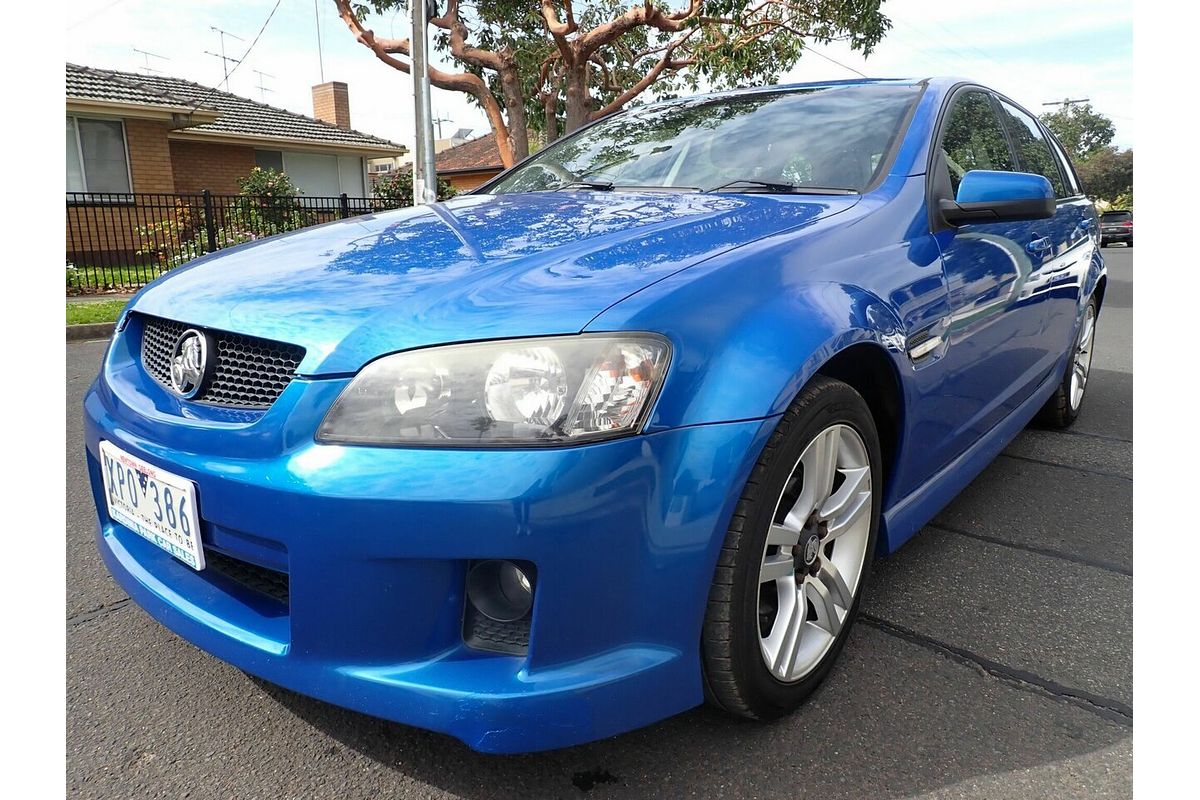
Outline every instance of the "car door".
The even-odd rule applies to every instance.
[[[1039,268],[1025,290],[1030,304],[1040,315],[1046,363],[1052,366],[1071,348],[1080,311],[1080,297],[1095,245],[1097,221],[1093,204],[1080,190],[1077,178],[1060,146],[1034,116],[1002,97],[998,101],[1001,115],[1016,153],[1020,171],[1043,175],[1050,181],[1056,195],[1056,213],[1052,219],[1038,221],[1037,230],[1045,235],[1046,242]]]
[[[1052,268],[1064,222],[1059,219],[947,225],[937,212],[940,199],[954,199],[963,174],[971,170],[1022,171],[1008,128],[1002,121],[999,100],[989,91],[977,86],[963,86],[952,95],[940,123],[929,182],[933,232],[940,247],[951,312],[944,325],[946,382],[941,404],[948,434],[947,451],[951,458],[985,435],[1030,396],[1053,366],[1043,304],[1048,268]]]

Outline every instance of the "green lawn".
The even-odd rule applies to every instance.
[[[108,287],[133,289],[138,288],[159,276],[163,271],[160,267],[152,265],[123,265],[119,266],[96,267],[82,266],[75,270],[67,269],[66,285],[68,292]]]
[[[113,301],[79,302],[66,304],[66,319],[67,325],[72,325],[94,323],[115,322],[118,318],[127,301],[123,300],[115,300]]]

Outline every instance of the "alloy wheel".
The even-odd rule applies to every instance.
[[[821,661],[846,623],[862,576],[871,529],[872,483],[870,458],[862,437],[850,426],[838,423],[823,430],[805,448],[778,500],[760,566],[758,608],[760,651],[768,670],[779,681],[790,683],[804,679]]]

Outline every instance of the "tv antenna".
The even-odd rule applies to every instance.
[[[437,127],[437,135],[438,139],[442,139],[442,122],[452,122],[453,120],[449,118],[436,117],[430,122]]]
[[[233,39],[245,42],[243,38],[227,31],[221,29],[214,26],[210,26],[210,30],[219,34],[220,42],[220,54],[209,51],[203,51],[208,55],[220,58],[222,62],[224,77],[223,83],[228,91],[229,69],[229,63],[239,64],[240,60],[225,56],[225,37],[228,36]]]
[[[154,73],[161,73],[161,71],[150,66],[149,58],[152,57],[162,60],[170,60],[169,58],[133,47],[133,51],[143,55],[144,59],[144,66],[137,69],[147,74]]]
[[[273,92],[273,90],[264,86],[263,78],[274,78],[274,76],[257,69],[252,70],[259,76],[258,88],[260,92],[260,100],[265,102],[265,92]]]

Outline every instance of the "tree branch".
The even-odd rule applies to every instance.
[[[507,166],[514,162],[507,126],[498,103],[483,79],[472,73],[451,73],[429,66],[430,83],[439,88],[467,93],[474,97],[483,109],[497,135],[496,139],[502,160]],[[350,0],[335,0],[339,15],[357,41],[372,51],[379,60],[402,72],[411,74],[411,65],[393,54],[409,55],[409,44],[407,40],[377,40],[373,31],[364,27],[351,7]]]

